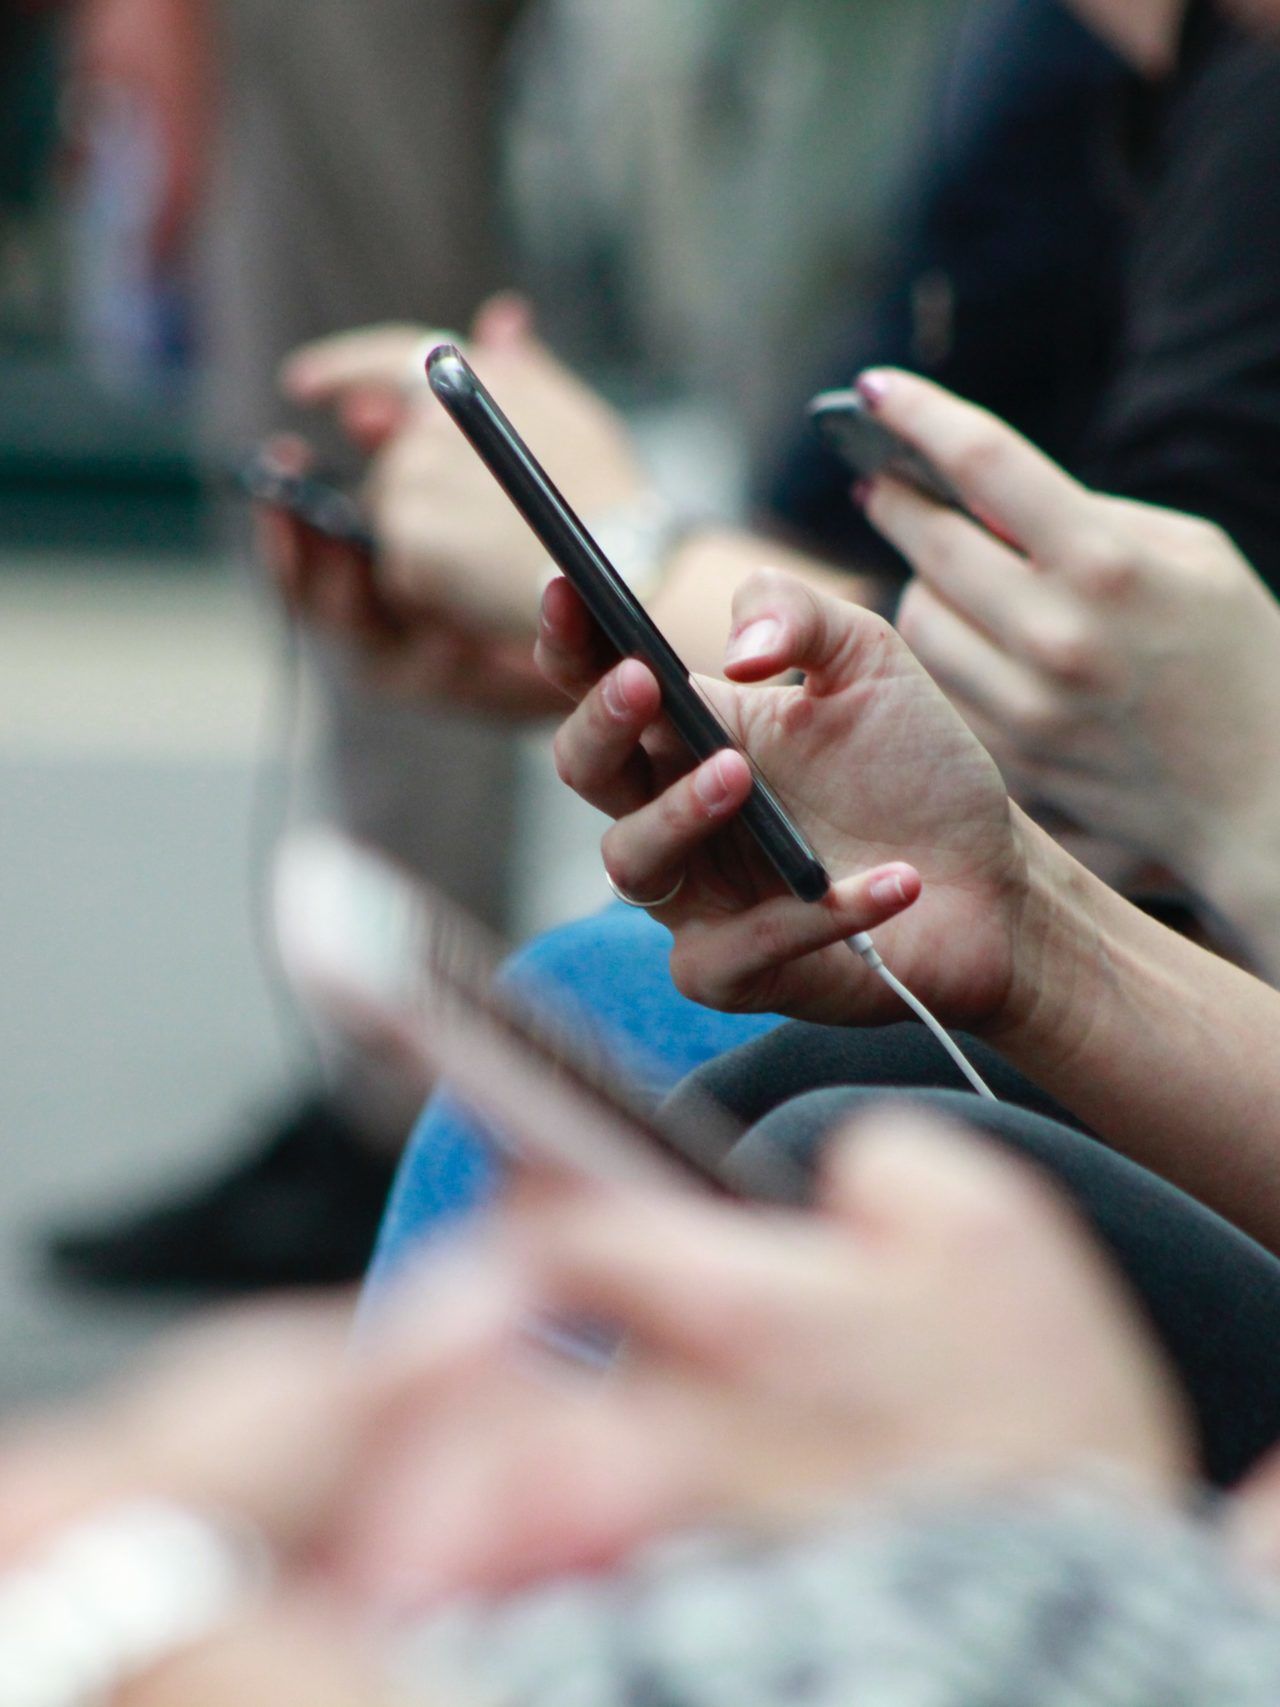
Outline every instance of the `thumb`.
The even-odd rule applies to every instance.
[[[751,576],[740,588],[733,601],[733,623],[725,659],[726,674],[736,682],[758,682],[792,669],[802,669],[820,692],[825,680],[840,684],[849,677],[857,652],[876,639],[899,645],[891,627],[874,613],[843,599],[816,592],[800,580],[776,570],[764,569]]]
[[[488,298],[478,309],[473,322],[472,340],[476,348],[493,352],[511,350],[523,344],[535,341],[535,315],[531,304],[527,298],[515,291],[502,291]]]

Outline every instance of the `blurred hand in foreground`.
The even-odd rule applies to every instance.
[[[818,1214],[748,1210],[676,1192],[612,1193],[549,1185],[518,1195],[467,1247],[409,1288],[371,1346],[344,1357],[341,1313],[267,1309],[190,1335],[130,1388],[57,1427],[33,1429],[0,1459],[0,1555],[11,1560],[42,1533],[104,1503],[146,1490],[251,1517],[282,1550],[286,1593],[322,1591],[348,1606],[407,1614],[469,1590],[490,1592],[620,1558],[649,1537],[710,1521],[788,1527],[826,1513],[833,1502],[918,1473],[999,1478],[1104,1459],[1163,1490],[1192,1468],[1182,1410],[1124,1289],[1056,1195],[1030,1171],[977,1142],[886,1112],[835,1147]],[[549,1318],[606,1322],[625,1337],[609,1369],[572,1364],[529,1336],[530,1322]]]

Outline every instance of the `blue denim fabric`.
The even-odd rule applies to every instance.
[[[778,1016],[729,1016],[703,1008],[679,994],[669,976],[670,933],[642,911],[613,904],[601,913],[558,929],[536,940],[512,959],[504,975],[515,987],[536,989],[543,1001],[559,992],[572,999],[575,1024],[589,1023],[638,1084],[657,1100],[701,1064],[778,1026]],[[393,1189],[368,1278],[365,1296],[375,1297],[432,1235],[482,1204],[494,1188],[499,1163],[482,1127],[446,1093],[431,1098],[413,1133]]]

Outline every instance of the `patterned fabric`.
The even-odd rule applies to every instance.
[[[1085,1480],[984,1492],[917,1492],[908,1503],[863,1509],[785,1543],[725,1535],[663,1545],[610,1578],[570,1581],[496,1605],[460,1605],[414,1633],[400,1653],[398,1681],[474,1707],[907,1707],[1275,1707],[1280,1698],[1280,1592],[1233,1565],[1207,1522],[1156,1507],[1125,1485]]]

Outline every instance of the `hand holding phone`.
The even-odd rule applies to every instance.
[[[819,394],[807,405],[807,415],[828,444],[862,480],[871,480],[883,474],[904,482],[945,507],[969,514],[969,509],[952,483],[910,444],[877,419],[857,390],[832,390]]]
[[[658,682],[666,716],[698,761],[739,746],[699,692],[690,672],[553,483],[460,352],[444,344],[432,352],[427,364],[430,388],[481,457],[556,564],[579,593],[602,633],[621,657],[638,657],[651,669]],[[740,819],[786,885],[802,900],[815,903],[827,894],[831,883],[823,863],[759,773]]]
[[[235,471],[235,483],[251,501],[282,510],[324,538],[347,546],[372,559],[376,554],[376,542],[358,499],[317,473],[285,469],[269,449],[256,452]]]

